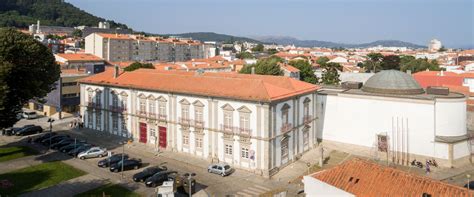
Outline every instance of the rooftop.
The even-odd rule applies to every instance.
[[[54,55],[56,55],[67,60],[68,61],[104,61],[101,58],[91,54],[84,53],[70,54],[61,53],[57,54]]]
[[[474,192],[458,186],[448,184],[440,181],[417,175],[393,168],[381,165],[368,161],[356,158],[345,162],[335,167],[316,173],[311,176],[333,186],[358,196],[423,196],[423,194],[428,194],[432,196],[473,196]]]
[[[113,77],[113,69],[109,69],[104,72],[85,78],[79,81],[81,83],[120,87],[141,89],[162,92],[171,92],[176,93],[227,98],[242,100],[262,102],[271,102],[284,99],[298,95],[315,92],[319,87],[315,85],[304,82],[287,77],[279,76],[253,75],[229,73],[207,73],[199,74],[192,72],[163,71],[154,69],[140,69],[130,72],[123,72],[116,78]]]
[[[406,73],[400,71],[394,70],[384,70],[378,73],[377,73],[368,79],[362,88],[363,91],[368,92],[374,93],[393,94],[411,95],[424,93],[423,89],[412,76]]]

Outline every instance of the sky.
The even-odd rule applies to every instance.
[[[328,41],[344,43],[365,43],[380,40],[401,40],[426,46],[431,39],[437,38],[447,47],[465,47],[474,48],[474,0],[65,0],[94,15],[126,24],[135,30],[156,33],[214,32],[238,36],[289,36],[299,39]]]

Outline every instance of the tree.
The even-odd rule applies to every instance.
[[[267,53],[271,55],[278,53],[278,50],[273,48],[269,49],[268,48]]]
[[[83,37],[82,36],[83,34],[81,30],[79,29],[75,29],[72,34],[72,36],[76,37],[77,38]]]
[[[264,75],[274,75],[278,76],[283,74],[282,69],[281,71],[279,63],[283,62],[283,59],[276,56],[269,56],[271,57],[260,59],[258,60],[256,64],[249,65],[245,65],[239,72],[240,73],[247,74],[251,74],[252,68],[255,68],[255,74]]]
[[[315,75],[311,65],[308,61],[304,60],[298,60],[296,61],[292,61],[289,63],[290,65],[295,67],[300,70],[300,80],[310,83],[315,84],[318,82],[318,78]]]
[[[264,48],[263,44],[258,44],[258,45],[252,48],[251,50],[254,52],[263,52],[264,50]]]
[[[251,53],[247,52],[243,52],[236,54],[236,58],[243,59],[251,59],[255,58]]]
[[[16,115],[21,112],[22,106],[31,99],[42,98],[46,96],[54,87],[60,76],[60,66],[56,64],[55,59],[52,53],[46,46],[35,40],[32,36],[24,34],[11,28],[0,29],[0,129],[9,127],[16,123]]]
[[[379,62],[382,61],[382,60],[384,56],[380,53],[369,53],[367,56],[369,59],[375,62]]]
[[[448,50],[443,46],[440,46],[442,47],[437,51],[440,52],[444,52]]]
[[[400,57],[397,55],[388,55],[383,57],[382,60],[381,66],[383,70],[389,70],[393,69],[396,70],[400,70]]]
[[[342,67],[339,63],[329,62],[331,63],[326,63],[321,66],[323,68],[323,72],[321,80],[322,83],[326,85],[336,85],[340,83],[339,75],[338,71],[342,69]]]
[[[370,53],[368,54],[367,55],[367,61],[366,59],[363,63],[363,68],[364,68],[366,72],[371,72],[375,73],[380,71],[383,69],[381,65],[384,56],[380,53]]]
[[[439,67],[439,63],[435,60],[429,61],[429,60],[425,58],[415,59],[416,58],[412,56],[408,56],[406,57],[402,57],[401,60],[401,71],[405,72],[410,69],[412,73],[414,73],[427,70],[438,71],[439,71],[443,69]]]
[[[330,62],[329,58],[325,57],[327,56],[323,56],[319,58],[316,60],[316,63],[321,66],[325,65],[329,60]]]
[[[155,67],[150,63],[145,63],[135,62],[133,63],[128,66],[124,68],[125,69],[123,70],[128,72],[136,70],[141,68],[150,69],[154,69]]]

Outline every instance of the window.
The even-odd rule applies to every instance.
[[[304,105],[304,116],[309,116],[309,102],[305,102]]]
[[[189,135],[185,134],[183,136],[183,145],[189,145]]]
[[[305,147],[308,146],[309,142],[309,131],[310,130],[307,129],[303,130],[303,142]]]
[[[92,99],[92,92],[88,92],[87,97],[87,102],[93,102]]]
[[[288,141],[288,137],[284,137],[284,138],[281,142],[281,156],[282,160],[288,159],[289,150],[288,143],[289,139]]]
[[[150,129],[150,136],[156,136],[156,129],[152,127]]]
[[[118,107],[118,96],[116,94],[112,94],[112,106],[117,107]]]
[[[121,106],[124,108],[126,108],[127,104],[127,96],[123,95],[121,97]]]
[[[232,112],[227,111],[225,112],[224,113],[224,126],[230,127],[233,125],[232,121],[233,123],[232,116]]]
[[[153,114],[155,113],[155,101],[153,100],[149,100],[149,112]]]
[[[115,114],[113,114],[112,117],[112,127],[114,131],[117,131],[118,129],[118,116]]]
[[[200,137],[196,137],[196,147],[198,148],[202,148],[203,146],[203,139]]]
[[[121,124],[122,122],[121,126],[122,126],[121,130],[122,128],[122,134],[125,134],[126,135],[128,131],[127,130],[127,120],[126,119],[122,119]]]
[[[165,102],[161,102],[160,100],[159,105],[159,115],[163,117],[166,115],[166,104]]]
[[[146,103],[144,99],[140,99],[139,104],[139,113],[141,114],[145,114],[146,112]]]
[[[228,155],[232,155],[233,153],[233,146],[230,144],[226,144],[225,147],[225,154]]]
[[[101,114],[102,113],[98,112],[96,114],[96,128],[97,130],[101,130]]]
[[[99,92],[96,93],[95,101],[96,105],[100,105],[101,101],[101,93]]]
[[[249,130],[250,128],[250,119],[249,114],[242,114],[244,113],[240,114],[240,128],[245,131]]]
[[[243,147],[241,150],[241,157],[247,159],[249,158],[249,149],[247,147]]]
[[[77,86],[77,82],[64,82],[66,83],[62,83],[63,88],[65,86]]]
[[[79,96],[75,93],[71,93],[73,94],[63,94],[63,98],[71,98]]]
[[[282,112],[282,120],[283,124],[287,124],[289,121],[288,113],[288,109],[284,110]]]
[[[88,127],[91,128],[92,128],[93,114],[92,112],[88,111],[87,113],[87,117]]]
[[[203,121],[203,109],[200,107],[196,107],[195,110],[195,120],[201,122]]]
[[[181,115],[184,120],[188,120],[189,118],[189,106],[187,105],[182,105],[181,111]]]

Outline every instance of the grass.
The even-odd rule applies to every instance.
[[[76,195],[76,197],[117,197],[140,197],[140,195],[139,194],[129,190],[126,188],[119,185],[113,184],[108,184],[98,188]]]
[[[28,147],[24,146],[14,146],[10,147],[4,147],[0,148],[0,162],[3,162],[11,160],[16,159],[23,157],[29,156],[37,154],[38,153],[34,150]]]
[[[20,194],[52,186],[67,180],[69,180],[86,174],[86,173],[73,167],[59,161],[55,161],[24,168],[6,173],[4,174],[0,174],[0,196],[16,196]]]

